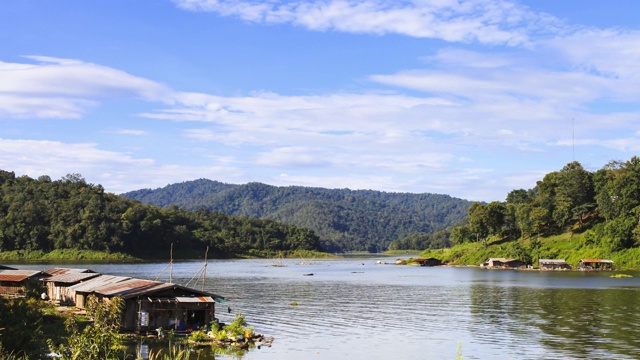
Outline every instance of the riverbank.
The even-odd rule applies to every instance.
[[[563,259],[574,268],[578,267],[580,259],[609,259],[614,261],[615,270],[625,271],[630,270],[640,270],[640,248],[633,248],[616,251],[597,245],[590,236],[586,236],[585,233],[565,233],[553,236],[506,241],[499,239],[489,239],[486,243],[478,242],[469,242],[456,245],[450,248],[432,250],[428,248],[419,255],[425,258],[434,257],[449,265],[478,265],[489,258],[508,258],[517,259],[529,264],[536,265],[539,259]]]
[[[169,253],[154,256],[138,257],[124,253],[88,250],[62,249],[59,249],[48,252],[37,250],[33,251],[19,250],[0,252],[0,261],[11,262],[68,261],[76,261],[121,262],[138,262],[160,260],[164,261],[169,259]],[[208,254],[208,259],[258,259],[281,258],[298,259],[335,258],[335,255],[323,252],[303,250],[299,251],[283,251],[279,252],[255,251],[251,251],[247,253],[235,254],[212,254]],[[187,252],[173,252],[173,260],[183,260],[204,259],[204,252],[198,252],[191,251]]]

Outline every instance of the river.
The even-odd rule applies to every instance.
[[[217,306],[217,315],[221,321],[230,322],[236,312],[241,312],[255,331],[276,338],[271,348],[252,349],[243,356],[215,355],[216,359],[236,358],[261,360],[336,359],[362,360],[377,359],[455,359],[458,346],[464,359],[640,359],[640,273],[631,273],[633,278],[610,278],[611,273],[552,272],[497,270],[445,267],[419,267],[375,264],[379,260],[394,263],[391,258],[346,258],[327,260],[317,260],[301,265],[300,260],[284,259],[284,267],[272,267],[269,260],[213,260],[208,263],[205,290],[227,297],[231,301]],[[120,264],[21,264],[17,268],[42,270],[52,266],[89,268],[104,274],[154,279],[166,268],[166,263]],[[185,285],[202,267],[202,261],[176,262],[172,269],[173,282]],[[159,280],[168,282],[169,268]],[[201,360],[214,358],[203,354]]]

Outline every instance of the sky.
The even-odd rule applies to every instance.
[[[0,3],[0,169],[35,178],[45,174],[56,180],[73,172],[115,194],[203,178],[234,184],[257,182],[273,185],[381,190],[389,192],[438,193],[475,201],[504,201],[510,190],[533,188],[545,175],[575,160],[594,172],[613,160],[627,160],[640,153],[640,0],[534,0],[528,1],[466,0],[330,0],[318,1],[172,0],[135,1],[113,0],[18,1]]]

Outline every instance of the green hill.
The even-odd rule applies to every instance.
[[[505,202],[494,202],[487,204],[474,203],[469,209],[467,221],[450,229],[450,241],[457,245],[449,249],[425,251],[424,256],[438,258],[452,264],[476,265],[490,257],[503,257],[514,258],[535,266],[540,258],[563,259],[576,266],[580,258],[606,258],[614,261],[619,268],[640,269],[640,158],[635,156],[625,162],[613,161],[598,171],[588,172],[577,162],[568,163],[562,170],[549,173],[530,190],[518,189],[509,193]]]
[[[209,247],[209,257],[256,255],[278,252],[322,251],[317,235],[305,228],[283,224],[273,220],[236,217],[204,209],[189,211],[175,207],[161,208],[105,192],[101,185],[88,184],[79,174],[72,174],[54,182],[46,175],[34,180],[26,176],[16,177],[14,173],[0,170],[0,253],[0,257],[22,258],[29,257],[45,258],[51,255],[76,258],[99,257],[120,258],[111,254],[117,253],[142,258],[166,258],[172,243],[176,257],[203,257],[205,248]]]
[[[411,236],[430,234],[458,223],[465,218],[471,202],[446,195],[430,194],[391,193],[367,190],[329,189],[294,186],[279,187],[256,183],[232,185],[204,179],[169,185],[155,190],[145,189],[126,193],[121,196],[164,207],[174,205],[181,208],[193,210],[202,208],[231,215],[274,220],[311,229],[320,237],[323,247],[329,252],[352,251],[365,251],[376,252],[386,250],[391,242]]]

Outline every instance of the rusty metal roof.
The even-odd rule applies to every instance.
[[[63,275],[73,273],[95,273],[95,271],[89,269],[69,268],[52,268],[50,269],[44,271],[44,272],[53,276],[59,275]]]
[[[126,277],[107,275],[101,275],[83,282],[72,286],[68,288],[76,292],[83,292],[88,293],[95,292],[99,289],[103,288],[111,284],[127,280],[132,278]]]
[[[90,279],[101,275],[97,273],[66,273],[68,274],[57,275],[46,278],[45,281],[50,282],[69,284],[73,284],[82,281]]]
[[[221,296],[175,284],[133,278],[105,275],[100,275],[69,287],[70,290],[82,293],[95,293],[109,297],[116,296],[121,296],[124,298],[130,298],[138,296],[149,296],[154,293],[165,290],[179,290],[176,292],[186,298],[199,297],[209,297],[218,300],[224,301],[225,299]]]
[[[94,291],[97,293],[107,296],[121,296],[125,298],[148,294],[161,290],[173,287],[173,284],[162,283],[156,281],[137,279],[132,278],[124,281],[111,284]]]
[[[40,271],[28,270],[8,270],[0,270],[0,281],[7,282],[20,282],[30,278],[37,277],[41,277],[46,274]]]
[[[196,297],[175,297],[176,301],[180,303],[212,303],[216,301],[211,297],[209,296],[198,296]]]
[[[580,262],[583,263],[606,263],[611,264],[615,263],[611,260],[601,259],[581,259]]]

